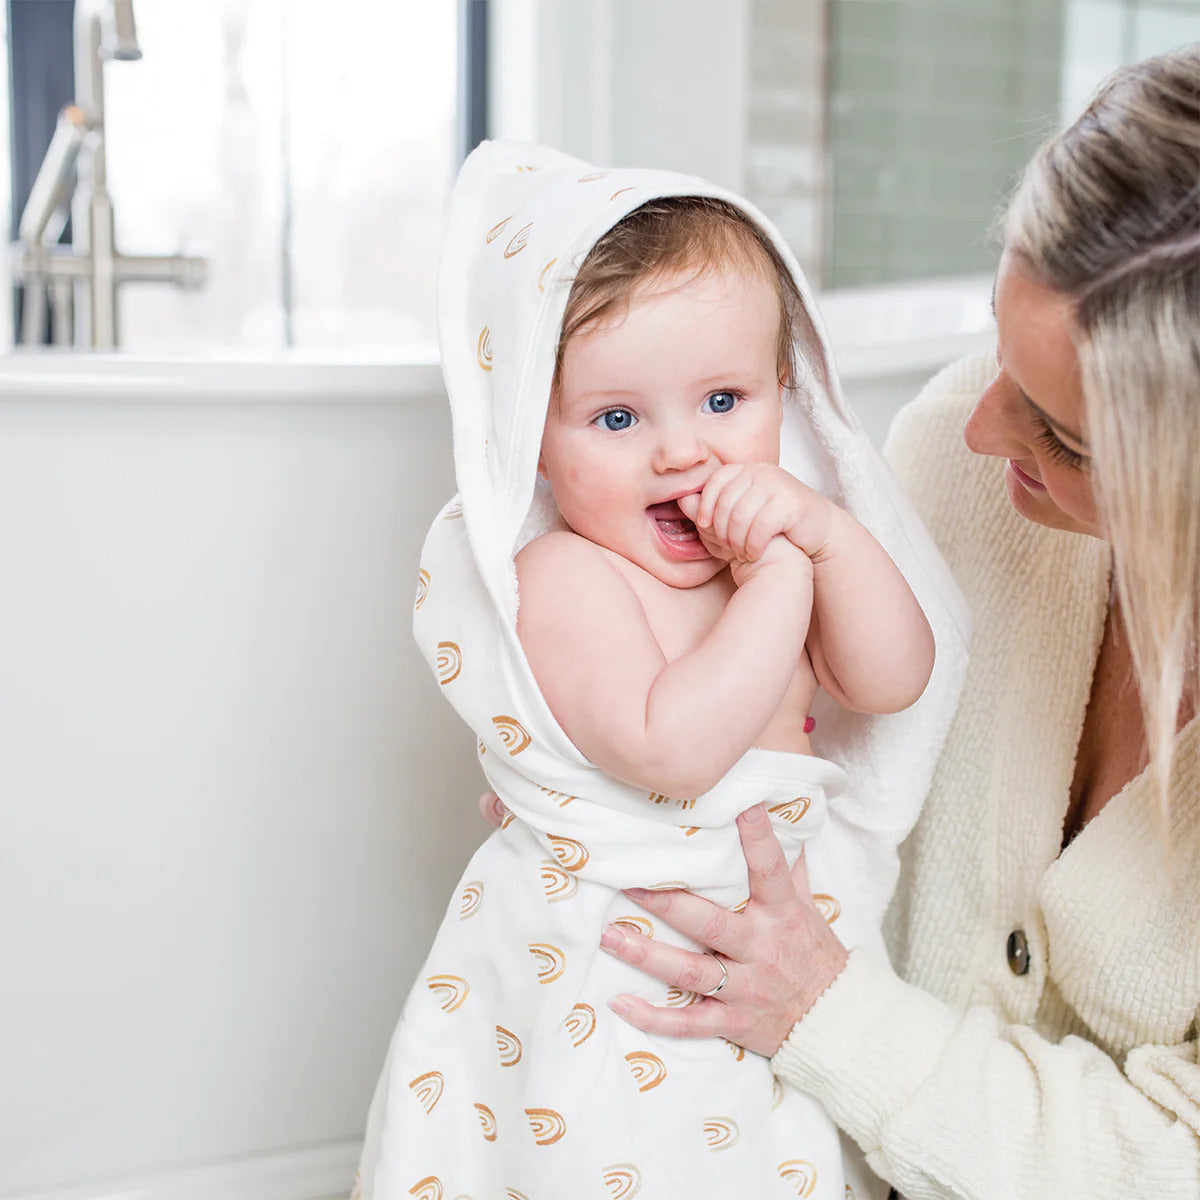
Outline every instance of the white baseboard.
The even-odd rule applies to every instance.
[[[362,1144],[358,1140],[276,1154],[247,1157],[204,1166],[184,1168],[155,1174],[102,1181],[59,1190],[9,1193],[2,1200],[343,1200],[350,1194]]]

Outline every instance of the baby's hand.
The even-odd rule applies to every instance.
[[[747,563],[760,560],[775,536],[782,535],[815,562],[826,554],[836,506],[776,465],[765,463],[723,465],[711,476],[700,493],[679,498],[680,509],[694,522],[705,545],[720,557]]]

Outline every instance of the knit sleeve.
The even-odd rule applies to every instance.
[[[796,1027],[772,1060],[775,1073],[822,1103],[838,1125],[859,1143],[873,1168],[909,1200],[1004,1200],[1126,1199],[1131,1196],[1200,1197],[1200,1067],[1195,1040],[1173,1047],[1138,1047],[1127,1056],[1124,1074],[1096,1045],[1072,1036],[1054,1045],[1025,1026],[1004,1026],[988,1008],[976,1007],[959,1014],[916,987],[904,983],[884,964],[854,950],[842,974]]]

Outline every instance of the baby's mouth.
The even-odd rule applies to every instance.
[[[671,541],[681,542],[698,540],[698,534],[695,524],[683,514],[676,500],[650,505],[646,511],[651,520],[655,522],[662,535]]]

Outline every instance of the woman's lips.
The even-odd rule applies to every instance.
[[[1042,492],[1046,490],[1045,485],[1030,476],[1019,467],[1015,461],[1010,459],[1008,463],[1009,468],[1020,483],[1030,490]]]
[[[708,553],[700,539],[695,524],[682,513],[677,501],[672,500],[647,506],[646,512],[668,556],[683,561],[697,560],[709,557]]]

